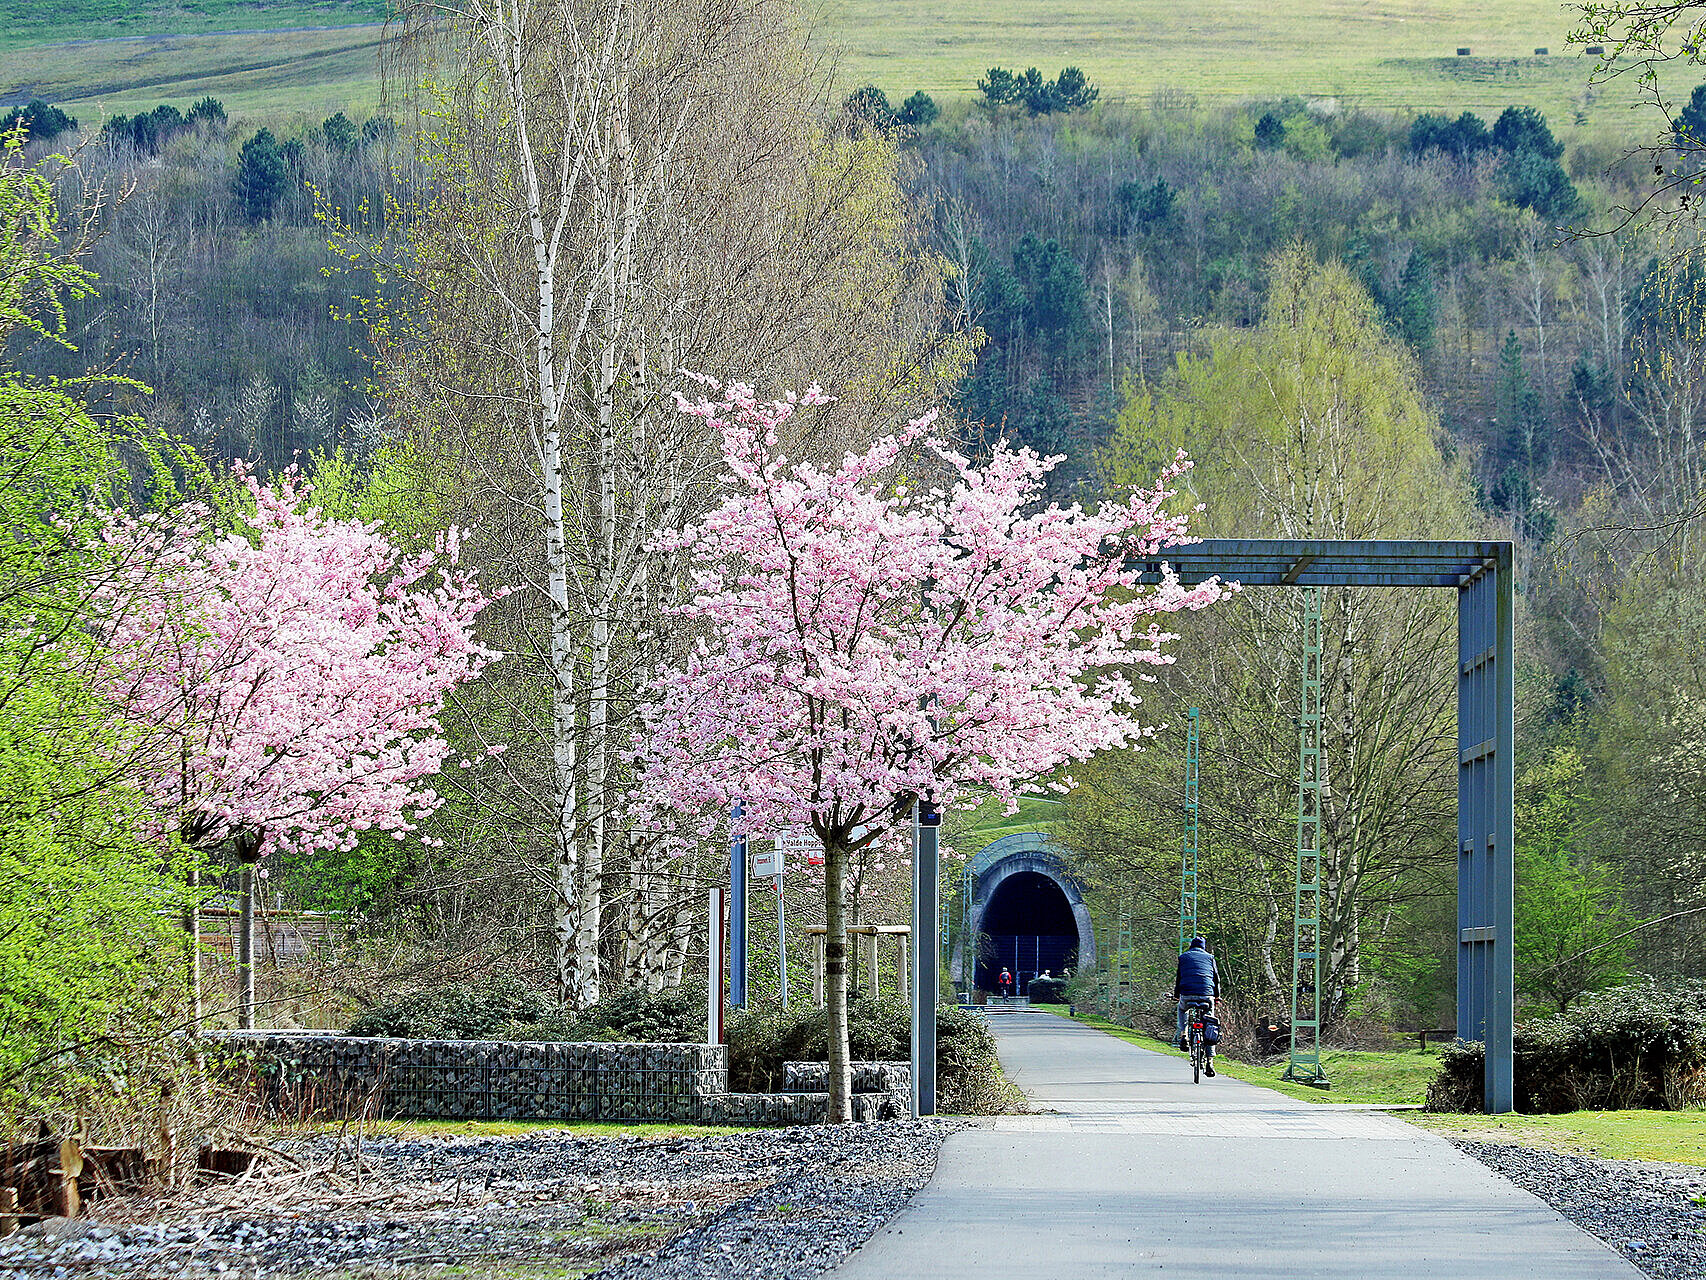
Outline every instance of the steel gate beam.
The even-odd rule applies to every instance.
[[[1485,1045],[1484,1102],[1487,1112],[1504,1113],[1513,1109],[1514,907],[1514,556],[1511,542],[1368,540],[1364,541],[1229,539],[1206,540],[1171,548],[1132,564],[1150,584],[1172,578],[1189,587],[1214,576],[1252,586],[1448,587],[1457,589],[1459,604],[1458,688],[1458,938],[1457,1035]]]

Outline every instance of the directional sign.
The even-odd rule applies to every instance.
[[[783,874],[784,862],[783,852],[779,849],[765,851],[758,851],[753,854],[753,874],[756,879],[773,878]]]
[[[778,829],[776,836],[776,851],[786,857],[803,859],[808,865],[821,866],[825,862],[822,845],[813,829],[808,825],[796,825]]]

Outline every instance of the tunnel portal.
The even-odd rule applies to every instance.
[[[1035,871],[1023,871],[1006,878],[995,891],[985,911],[983,923],[984,943],[980,950],[975,983],[983,989],[993,990],[1002,968],[1010,969],[1021,992],[1031,978],[1045,971],[1057,976],[1075,963],[1078,946],[1077,926],[1065,893],[1053,879]]]
[[[1012,971],[1020,994],[1029,980],[1045,970],[1055,976],[1095,963],[1095,940],[1088,909],[1065,861],[1042,833],[1030,832],[1007,836],[988,844],[966,863],[965,912],[956,929],[958,939],[953,948],[950,972],[962,993],[974,989],[994,991],[1002,968]]]

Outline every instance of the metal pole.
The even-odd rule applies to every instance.
[[[911,1058],[914,1116],[920,1118],[936,1115],[936,1009],[938,1001],[939,971],[936,948],[922,944],[934,929],[939,910],[939,837],[940,811],[934,804],[920,801],[915,808],[913,874],[912,936],[919,943],[912,948],[913,968]]]
[[[780,994],[782,1008],[787,1009],[789,1004],[785,923],[785,896],[782,876],[776,876],[775,881],[777,904],[778,936],[778,963]]]
[[[1484,1107],[1488,1113],[1508,1113],[1514,1109],[1514,1070],[1513,1047],[1514,993],[1514,561],[1512,545],[1502,543],[1494,571],[1496,627],[1493,664],[1495,736],[1492,781],[1491,917],[1493,936],[1484,1064]]]
[[[743,1008],[747,1005],[747,935],[748,913],[747,875],[748,867],[746,836],[738,830],[743,811],[742,803],[736,800],[731,809],[730,870],[729,1000],[732,1007]]]
[[[1197,933],[1198,917],[1198,882],[1200,759],[1199,708],[1191,707],[1188,712],[1184,794],[1185,816],[1182,856],[1179,951],[1183,953]]]
[[[1296,884],[1294,903],[1294,960],[1290,1055],[1283,1079],[1324,1087],[1329,1084],[1320,1060],[1321,837],[1321,736],[1322,590],[1318,586],[1303,587],[1302,670],[1299,711],[1299,752]]]
[[[723,1015],[725,994],[724,979],[724,934],[725,892],[721,887],[711,887],[708,891],[708,1007],[707,1042],[715,1046],[723,1042]]]

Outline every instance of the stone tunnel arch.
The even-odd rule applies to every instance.
[[[1081,890],[1058,849],[1042,833],[1028,832],[1005,836],[984,846],[966,864],[960,920],[955,921],[955,939],[950,958],[950,974],[957,990],[965,993],[980,985],[988,991],[1003,962],[1025,977],[1043,967],[1059,975],[1062,954],[1071,954],[1074,970],[1096,966],[1096,948],[1093,924]],[[980,955],[977,947],[967,945],[990,936],[999,925],[1002,939],[1017,939],[1017,956]],[[1034,927],[1029,933],[1020,927],[1028,920]]]

